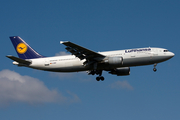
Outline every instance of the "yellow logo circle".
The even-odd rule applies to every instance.
[[[19,54],[23,54],[27,51],[27,47],[26,44],[22,43],[20,43],[18,44],[16,49]]]

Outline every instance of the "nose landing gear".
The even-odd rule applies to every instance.
[[[157,64],[156,62],[154,65],[153,71],[156,72],[158,70],[156,68]]]

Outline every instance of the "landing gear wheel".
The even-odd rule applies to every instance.
[[[100,77],[99,76],[95,78],[97,79],[95,80],[100,81]]]
[[[101,81],[104,81],[104,77],[102,76],[100,77]]]
[[[156,72],[158,70],[155,68],[153,68],[153,71]]]
[[[91,75],[94,71],[94,73],[100,76],[96,77],[96,80],[98,81],[102,80],[100,81],[104,81],[104,77],[100,75],[102,75],[102,70],[97,70],[95,71],[94,69],[92,72],[91,70]]]
[[[97,79],[95,80],[99,81],[102,80],[100,81],[104,81],[104,77],[103,76],[99,76],[95,78]]]
[[[158,70],[156,68],[157,64],[156,62],[154,65],[153,71],[156,72]]]

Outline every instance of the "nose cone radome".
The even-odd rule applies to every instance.
[[[168,55],[169,59],[175,56],[176,55],[172,52],[168,52],[170,53]]]
[[[176,55],[172,52],[170,53],[171,55],[169,56],[173,57]]]

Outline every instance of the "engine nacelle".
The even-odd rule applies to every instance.
[[[130,68],[128,67],[124,67],[122,68],[118,68],[109,72],[110,73],[115,75],[120,76],[130,75]]]
[[[104,62],[109,64],[112,65],[122,65],[123,63],[123,58],[121,57],[108,57]]]

